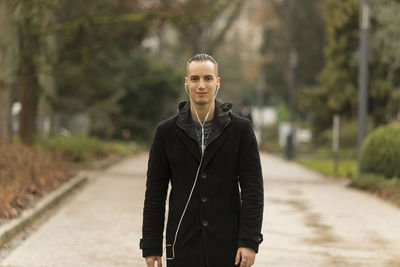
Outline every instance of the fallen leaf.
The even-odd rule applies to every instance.
[[[40,178],[39,181],[39,185],[43,187],[44,186],[46,185],[46,180],[44,178]]]
[[[33,194],[36,194],[37,192],[37,186],[34,184],[32,184],[29,188],[29,192]]]
[[[11,218],[18,216],[18,212],[15,208],[11,208],[9,211],[9,214]]]
[[[15,202],[18,206],[22,208],[25,207],[25,202],[20,198],[18,196]]]

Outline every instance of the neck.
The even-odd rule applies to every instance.
[[[192,120],[199,121],[196,114],[195,109],[196,108],[198,116],[199,117],[201,122],[208,121],[212,120],[214,116],[214,112],[215,108],[214,101],[211,102],[211,103],[204,105],[198,105],[190,101],[191,109],[190,108]],[[209,114],[206,120],[206,117],[209,110]],[[210,106],[211,104],[211,108],[210,110]]]

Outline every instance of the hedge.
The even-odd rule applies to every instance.
[[[364,142],[361,154],[361,171],[364,173],[374,173],[383,175],[388,178],[396,177],[400,179],[400,123],[396,122],[379,127],[368,135]]]

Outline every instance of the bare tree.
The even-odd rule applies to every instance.
[[[39,83],[37,73],[37,64],[36,59],[38,55],[40,47],[39,44],[39,38],[37,30],[37,16],[31,13],[34,4],[29,2],[21,2],[20,7],[20,19],[18,24],[19,50],[20,55],[18,65],[18,73],[20,100],[22,107],[19,119],[19,133],[21,141],[26,144],[32,144],[34,138],[37,107],[39,96]]]
[[[9,139],[10,135],[11,113],[11,88],[13,80],[15,61],[15,52],[14,48],[15,44],[15,36],[13,18],[14,9],[10,0],[1,0],[0,3],[0,43],[0,139]]]
[[[244,3],[244,0],[227,1],[222,0],[214,1],[203,0],[201,1],[195,1],[191,0],[186,2],[184,8],[189,12],[197,12],[198,9],[203,9],[203,15],[198,18],[193,20],[186,24],[181,24],[181,38],[189,43],[192,49],[191,54],[197,53],[200,51],[204,51],[211,54],[223,43],[225,36],[236,20],[239,15]],[[223,19],[218,19],[223,16]]]
[[[22,142],[29,145],[33,143],[36,130],[37,112],[39,99],[41,92],[39,77],[40,71],[40,65],[39,60],[44,59],[41,57],[44,41],[44,37],[46,37],[45,30],[52,18],[52,12],[54,7],[58,1],[44,0],[45,1],[18,1],[17,27],[18,45],[19,56],[17,77],[18,81],[19,97],[22,107],[19,117],[19,135]]]
[[[160,49],[163,50],[163,30],[166,21],[170,22],[174,28],[178,31],[181,43],[186,45],[191,55],[202,51],[213,54],[218,47],[222,44],[225,38],[226,34],[232,26],[240,14],[245,2],[244,0],[189,0],[185,1],[163,0],[159,0],[159,6],[160,14],[165,14],[162,12],[167,12],[168,16],[159,16],[161,23],[157,24],[159,28],[157,32],[160,44]]]

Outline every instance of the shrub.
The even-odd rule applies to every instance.
[[[400,123],[392,123],[390,124],[379,127],[367,136],[362,149],[361,158],[361,170],[365,173],[374,173],[383,175],[388,178],[395,177],[400,178]]]
[[[347,120],[341,116],[340,123],[340,137],[339,142],[340,146],[340,150],[347,149],[353,149],[357,147],[358,129],[358,122],[355,120]],[[330,149],[332,146],[333,132],[332,128],[328,128],[319,134],[313,134],[313,143],[318,147],[327,147]],[[368,131],[373,130],[373,124],[370,119],[367,123],[367,127]]]
[[[268,126],[263,129],[262,134],[261,149],[266,151],[270,153],[281,153],[282,149],[279,145],[279,134],[278,125],[270,125],[272,126]]]
[[[128,142],[124,141],[112,141],[110,140],[106,141],[94,137],[76,136],[68,137],[58,136],[42,142],[39,147],[46,151],[51,151],[61,155],[64,160],[71,162],[80,162],[93,160],[103,158],[112,154],[127,155],[143,150],[143,148],[138,144],[132,141]]]
[[[17,216],[25,208],[29,206],[38,198],[45,193],[54,189],[70,178],[70,174],[65,165],[59,159],[56,155],[46,155],[32,148],[19,143],[13,143],[0,141],[0,218],[11,218]]]
[[[83,136],[79,136],[67,137],[60,136],[51,139],[44,143],[42,145],[52,151],[60,153],[65,160],[70,161],[77,162],[89,160],[95,158],[99,158],[104,157],[108,154],[107,149],[103,142],[96,138],[87,138]]]

